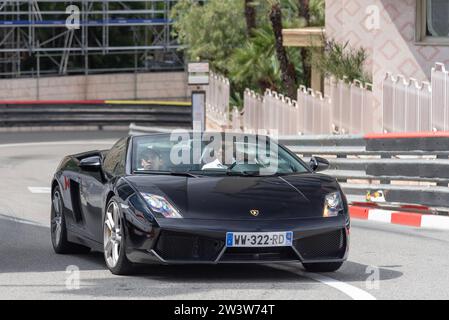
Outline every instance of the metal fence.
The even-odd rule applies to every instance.
[[[206,107],[207,117],[218,125],[223,127],[229,125],[229,117],[230,95],[230,83],[228,79],[220,75],[211,72],[210,77],[210,81],[209,85],[206,90]]]

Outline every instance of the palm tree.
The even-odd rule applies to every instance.
[[[256,27],[256,10],[255,5],[253,0],[245,0],[245,16],[247,27],[247,34],[252,36],[253,32],[253,31]]]
[[[311,68],[309,62],[309,53],[307,48],[302,48],[300,49],[302,60],[304,79],[308,87],[309,85],[310,87],[311,77]],[[300,17],[304,22],[304,26],[306,27],[310,25],[310,18],[311,20],[310,11],[310,4],[309,0],[299,0],[299,13]]]
[[[310,24],[310,5],[309,7],[310,1],[308,0],[299,0],[299,12],[300,18],[301,18],[305,20],[306,27],[307,26]]]
[[[279,62],[282,75],[282,79],[289,97],[294,98],[296,95],[296,89],[297,91],[296,82],[297,82],[295,68],[293,64],[289,60],[287,52],[283,44],[283,37],[282,32],[283,28],[282,19],[282,12],[280,3],[277,0],[272,2],[271,10],[269,15],[275,37],[275,45],[277,58]]]
[[[242,90],[248,87],[256,89],[259,93],[263,94],[268,89],[274,90],[278,92],[282,90],[282,86],[279,63],[276,57],[275,51],[275,47],[272,30],[270,25],[263,25],[253,31],[253,35],[250,41],[247,41],[243,47],[237,49],[231,57],[230,70],[230,76],[237,87]]]

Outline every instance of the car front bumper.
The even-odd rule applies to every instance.
[[[189,264],[247,263],[266,263],[289,262],[314,263],[323,262],[341,262],[347,260],[349,244],[349,220],[345,215],[333,218],[287,219],[283,220],[234,220],[230,221],[222,220],[165,219],[145,230],[134,224],[127,221],[126,228],[126,252],[129,260],[136,263]],[[289,247],[247,248],[231,248],[225,246],[226,232],[282,232],[284,231],[293,231],[293,246]]]

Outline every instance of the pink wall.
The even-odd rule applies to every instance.
[[[436,62],[442,62],[449,66],[449,46],[427,46],[415,44],[415,22],[416,0],[326,0],[326,32],[328,37],[344,42],[349,41],[352,47],[365,47],[369,52],[370,56],[366,71],[372,72],[374,81],[374,89],[377,101],[380,102],[381,94],[379,89],[386,72],[391,72],[396,75],[401,74],[408,77],[429,81],[431,69]],[[378,29],[369,27],[377,24],[370,18],[375,18],[379,17]]]

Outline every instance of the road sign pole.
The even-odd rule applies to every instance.
[[[206,92],[204,91],[193,91],[192,94],[192,117],[193,127],[194,131],[200,131],[202,132],[206,130]]]

